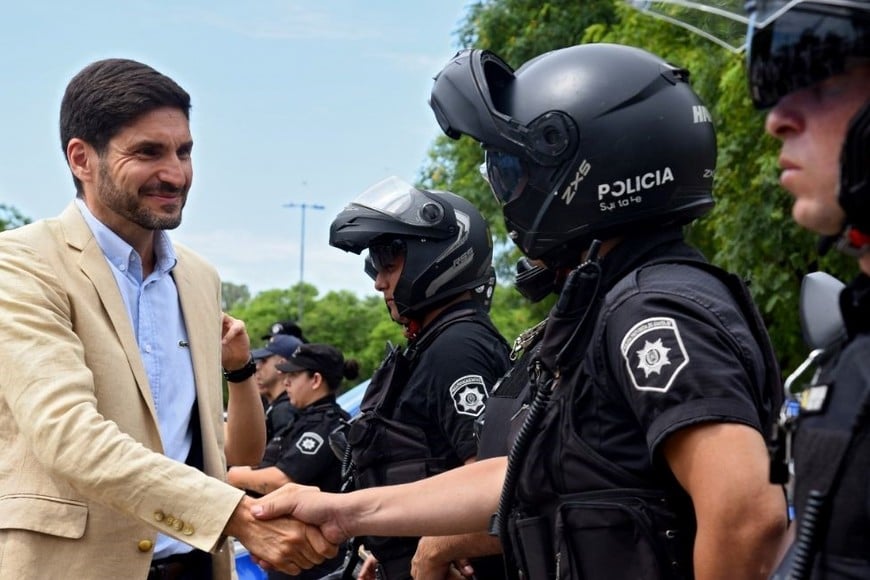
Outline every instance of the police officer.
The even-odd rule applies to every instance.
[[[716,156],[715,135],[706,110],[687,82],[687,72],[637,48],[591,43],[553,51],[531,60],[515,71],[490,51],[461,51],[437,76],[430,101],[441,126],[453,138],[466,133],[483,144],[489,184],[502,206],[508,232],[526,256],[542,261],[551,273],[568,272],[529,370],[535,394],[507,461],[491,458],[410,486],[337,499],[289,487],[263,503],[261,518],[291,509],[295,517],[318,524],[327,536],[392,529],[398,533],[471,531],[483,527],[497,507],[496,525],[511,570],[529,578],[599,579],[754,578],[768,576],[775,562],[786,528],[786,504],[782,487],[770,484],[765,436],[782,401],[779,374],[766,332],[741,280],[712,266],[683,240],[682,226],[705,214],[713,204],[711,192]]]
[[[796,539],[776,573],[776,578],[870,578],[870,360],[870,181],[870,2],[863,0],[841,2],[819,0],[802,2],[760,1],[750,6],[748,75],[752,98],[757,108],[768,108],[766,131],[783,143],[780,156],[781,183],[794,197],[793,216],[798,224],[823,236],[826,246],[834,245],[856,258],[861,273],[841,294],[839,302],[846,327],[845,339],[831,345],[816,360],[822,363],[815,381],[801,394],[801,409],[793,439],[795,481]]]
[[[328,435],[350,417],[337,403],[335,394],[343,378],[352,379],[358,377],[359,365],[355,359],[345,360],[340,351],[328,344],[300,344],[296,350],[276,366],[284,375],[283,383],[290,401],[299,412],[296,421],[284,427],[267,443],[262,462],[256,467],[233,467],[228,472],[228,481],[234,486],[248,490],[253,495],[265,494],[289,482],[316,486],[325,491],[338,491],[341,483],[341,465],[328,444]],[[339,555],[292,578],[314,580],[334,570],[343,560],[344,554]],[[269,572],[270,580],[291,578],[279,572]]]
[[[263,340],[270,341],[275,337],[281,335],[289,335],[297,338],[303,343],[307,343],[308,341],[305,337],[303,331],[296,321],[291,319],[292,320],[278,320],[269,327],[269,332],[261,337]]]
[[[415,481],[473,461],[477,450],[472,425],[482,411],[490,389],[508,367],[507,345],[488,317],[488,297],[492,289],[492,243],[488,226],[478,211],[465,199],[450,193],[417,189],[397,178],[389,178],[369,188],[341,212],[331,224],[330,245],[356,254],[368,249],[368,271],[374,274],[375,288],[382,293],[392,319],[403,326],[409,343],[403,348],[391,348],[369,385],[361,406],[361,415],[351,426],[348,434],[356,487],[364,488]],[[369,537],[363,543],[377,557],[380,577],[389,580],[410,578],[410,562],[417,546],[417,538]]]
[[[294,421],[297,416],[297,410],[291,403],[283,383],[284,379],[278,367],[294,354],[297,348],[303,343],[298,337],[280,333],[273,336],[271,340],[262,348],[252,351],[251,355],[256,364],[255,380],[263,400],[266,425],[266,441],[270,440],[282,429]]]

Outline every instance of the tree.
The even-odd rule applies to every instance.
[[[31,222],[29,218],[20,213],[15,207],[9,206],[4,204],[0,204],[0,231],[3,231],[16,228]]]
[[[223,311],[228,312],[232,309],[250,300],[250,292],[247,285],[242,284],[240,285],[229,282],[222,282],[221,286],[222,304]]]

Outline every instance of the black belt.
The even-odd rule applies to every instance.
[[[172,555],[164,558],[153,560],[149,569],[148,580],[209,580],[211,576],[211,557],[208,553],[198,550],[193,550],[189,553]]]

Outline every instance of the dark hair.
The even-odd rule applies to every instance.
[[[60,134],[62,149],[65,155],[68,142],[74,138],[82,139],[92,146],[100,156],[104,153],[109,142],[118,132],[144,114],[163,107],[177,108],[189,119],[191,103],[189,94],[170,78],[143,63],[126,59],[105,59],[90,64],[72,78],[66,88],[60,108]],[[81,193],[81,182],[73,175],[77,192]]]
[[[357,378],[359,374],[360,363],[355,359],[345,359],[343,365],[342,374],[343,378],[350,380]],[[337,391],[340,385],[342,377],[336,375],[331,377],[323,376],[328,385],[331,393]]]
[[[341,352],[335,347],[327,344],[317,343],[304,343],[297,347],[291,356],[285,361],[276,365],[277,369],[282,372],[306,372],[310,378],[316,372],[321,374],[331,393],[339,389],[342,378],[353,379],[359,375],[359,362],[354,359],[345,359]]]

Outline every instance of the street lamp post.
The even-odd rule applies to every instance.
[[[305,237],[305,217],[307,209],[320,210],[326,209],[323,205],[315,204],[290,202],[282,205],[283,207],[292,208],[301,208],[301,214],[300,250],[299,298],[298,307],[298,322],[301,323],[303,314],[303,289],[302,284],[304,280],[304,259]]]

